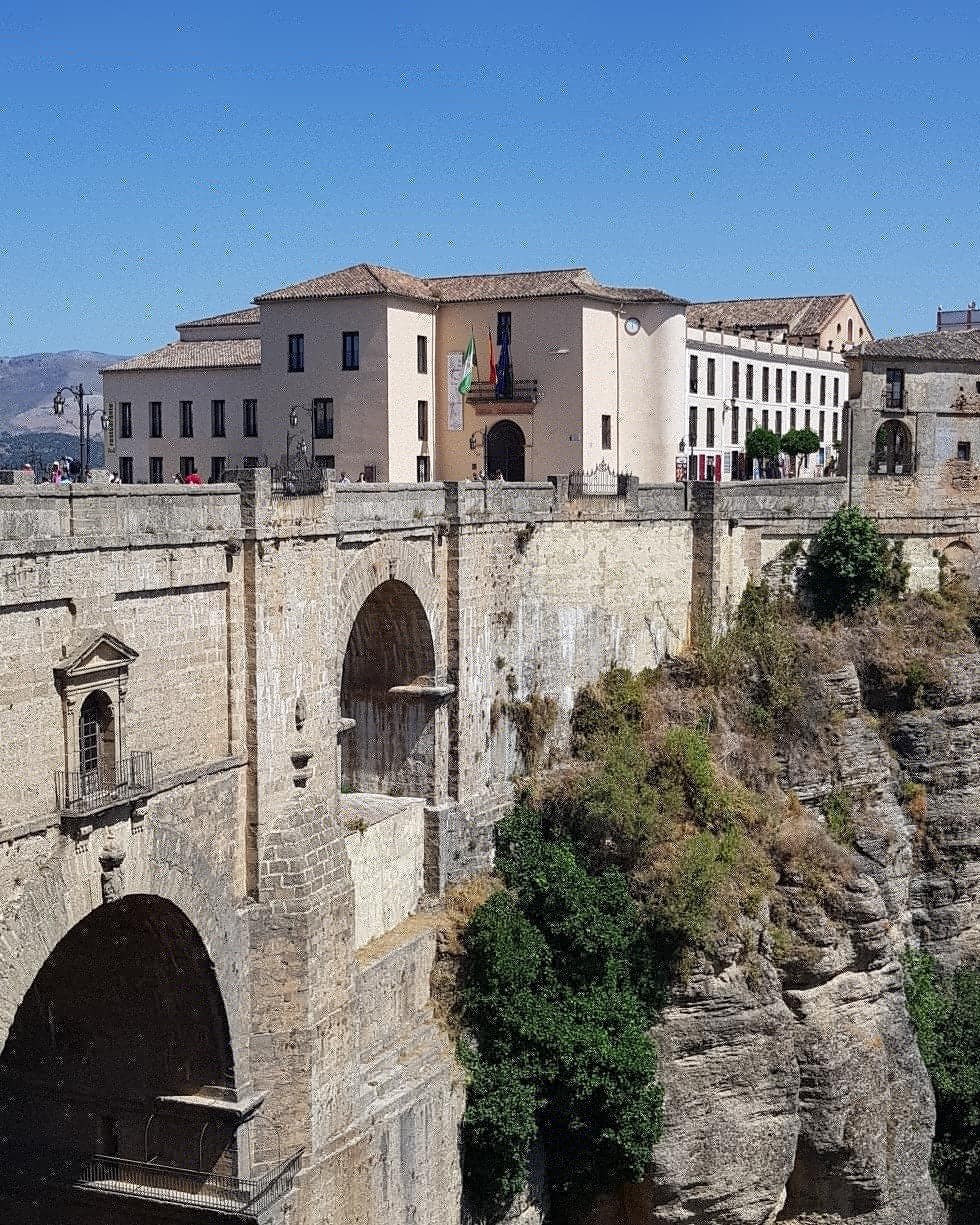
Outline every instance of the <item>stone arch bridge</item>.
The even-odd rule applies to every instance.
[[[523,765],[506,707],[546,691],[568,711],[576,690],[610,665],[654,666],[683,643],[695,599],[721,606],[793,538],[809,534],[841,503],[840,481],[758,482],[748,489],[629,486],[613,496],[569,499],[567,483],[335,487],[313,496],[277,496],[262,470],[210,488],[44,487],[0,483],[0,736],[5,784],[0,809],[0,1172],[0,1218],[10,1222],[215,1221],[451,1225],[459,1220],[458,1124],[463,1093],[428,1000],[436,937],[427,915],[448,883],[489,864],[492,828]]]

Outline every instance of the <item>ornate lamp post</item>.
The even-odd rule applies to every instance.
[[[294,405],[290,409],[288,420],[288,427],[286,435],[286,469],[289,470],[291,465],[291,453],[293,441],[296,436],[299,421],[298,412],[306,406]],[[297,447],[297,453],[302,461],[306,461],[307,453],[307,447],[305,439],[301,439]]]
[[[90,456],[90,431],[91,421],[97,412],[96,408],[85,406],[85,391],[81,381],[77,387],[67,386],[61,388],[54,394],[52,407],[54,414],[60,417],[65,415],[66,407],[65,392],[69,393],[77,403],[79,415],[79,453],[80,471],[78,479],[80,483],[86,482]],[[103,409],[100,422],[104,432],[109,426],[109,417]]]
[[[485,426],[483,429],[474,431],[469,440],[469,446],[472,451],[482,449],[483,464],[482,479],[485,481],[489,479],[489,474],[487,470],[487,429]]]

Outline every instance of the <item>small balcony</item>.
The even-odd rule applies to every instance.
[[[268,1220],[269,1213],[290,1191],[301,1160],[301,1149],[258,1179],[244,1179],[107,1156],[96,1156],[85,1162],[69,1181],[72,1190],[105,1199],[140,1200],[196,1212],[204,1211],[224,1217],[251,1223]]]
[[[101,764],[96,770],[85,772],[60,771],[56,773],[57,808],[69,816],[84,816],[109,807],[141,798],[149,793],[153,786],[153,769],[152,752],[133,752],[129,757],[114,765]]]
[[[531,413],[538,400],[538,384],[536,379],[514,379],[504,394],[497,394],[497,385],[491,381],[473,382],[466,398],[475,406],[477,415]]]
[[[908,389],[903,386],[887,385],[880,394],[881,412],[891,415],[903,415],[908,413]]]

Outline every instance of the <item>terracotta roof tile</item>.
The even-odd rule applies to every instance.
[[[661,301],[683,304],[682,300],[655,288],[623,288],[606,286],[596,281],[585,267],[568,269],[429,278],[429,283],[440,300],[452,302],[491,300],[575,295],[619,302]]]
[[[169,344],[163,348],[116,363],[103,369],[100,373],[140,370],[168,370],[259,366],[261,362],[261,342],[257,339],[180,341]]]
[[[200,319],[179,323],[175,326],[179,329],[183,328],[224,325],[259,323],[260,313],[258,306],[252,306],[243,309]]]
[[[257,303],[272,301],[389,294],[428,301],[433,301],[432,291],[425,281],[400,271],[364,263],[320,276],[260,295],[253,300]]]
[[[846,300],[847,294],[794,297],[747,299],[689,303],[687,307],[686,318],[689,326],[700,327],[702,318],[706,328],[715,329],[720,325],[724,331],[779,330],[794,336],[805,336],[817,334]]]
[[[916,359],[933,361],[980,362],[980,328],[954,332],[930,332],[887,338],[866,342],[851,349],[848,355],[871,358],[886,357]]]

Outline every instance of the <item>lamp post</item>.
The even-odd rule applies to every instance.
[[[293,441],[296,436],[299,419],[298,412],[306,406],[294,405],[290,408],[286,438],[286,469],[290,470],[292,445]],[[296,450],[303,461],[307,456],[307,447],[305,439],[301,439]]]
[[[474,432],[469,439],[469,446],[471,450],[475,451],[478,447],[482,447],[483,463],[482,477],[484,481],[489,480],[489,475],[487,471],[487,430],[485,426],[483,429]]]
[[[79,455],[80,471],[78,479],[80,483],[85,483],[89,466],[90,450],[90,429],[91,421],[97,410],[85,405],[85,391],[81,381],[77,387],[67,386],[61,388],[54,394],[52,407],[54,414],[60,417],[65,415],[66,407],[65,392],[71,394],[77,404],[79,413]],[[108,414],[102,409],[100,423],[104,432],[108,428],[109,422]]]

